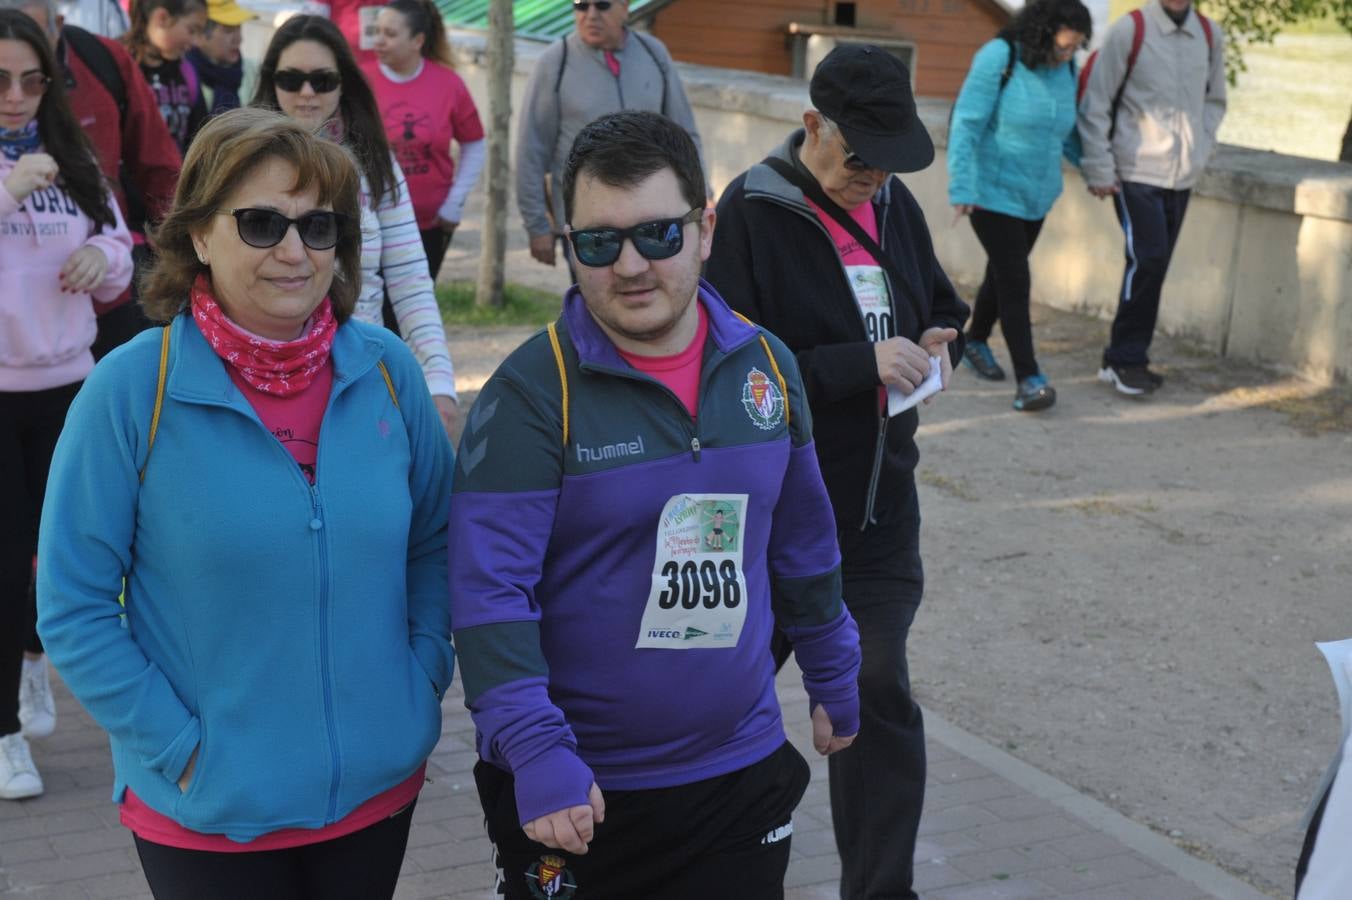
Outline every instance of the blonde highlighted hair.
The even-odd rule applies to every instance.
[[[264,163],[275,158],[290,164],[298,173],[293,192],[317,188],[318,202],[347,217],[335,249],[334,277],[328,292],[339,324],[352,315],[360,286],[360,181],[356,161],[341,145],[317,136],[278,112],[255,108],[239,108],[213,117],[195,138],[185,158],[171,210],[151,236],[157,259],[141,281],[140,303],[150,319],[167,322],[187,306],[191,287],[199,274],[210,271],[198,258],[191,236],[205,231],[228,197]]]

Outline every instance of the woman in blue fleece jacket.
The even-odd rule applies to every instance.
[[[997,319],[1011,355],[1018,384],[1013,408],[1031,412],[1054,404],[1055,392],[1036,363],[1029,314],[1030,282],[1028,259],[1047,213],[1063,189],[1061,156],[1078,165],[1079,148],[1076,130],[1076,76],[1072,55],[1086,43],[1092,31],[1091,16],[1080,0],[1032,0],[997,37],[978,50],[953,109],[948,142],[949,198],[959,215],[967,215],[988,256],[988,265],[973,310],[963,358],[983,379],[1002,380],[1006,377],[986,343]]]
[[[56,450],[40,537],[39,630],[62,678],[111,737],[117,800],[157,899],[247,897],[379,898],[393,893],[425,762],[440,735],[440,697],[453,676],[447,584],[447,533],[452,452],[416,361],[396,335],[350,320],[360,279],[359,176],[347,151],[273,112],[245,108],[215,117],[188,152],[173,209],[157,232],[158,260],[141,296],[148,313],[169,326],[145,333],[102,361],[77,397]]]

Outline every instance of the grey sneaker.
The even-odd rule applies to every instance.
[[[1098,380],[1111,385],[1120,393],[1131,396],[1142,396],[1153,392],[1157,386],[1156,382],[1151,378],[1148,369],[1144,366],[1124,366],[1109,364],[1102,367],[1098,373]]]
[[[0,799],[15,800],[38,796],[44,792],[43,783],[32,760],[31,754],[27,741],[20,732],[0,737]]]
[[[48,737],[54,732],[56,721],[56,709],[50,683],[47,661],[45,655],[36,661],[24,658],[19,693],[19,719],[24,737],[38,739]]]

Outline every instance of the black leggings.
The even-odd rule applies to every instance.
[[[351,834],[333,840],[281,850],[229,853],[172,848],[135,837],[135,845],[151,892],[157,900],[367,900],[392,897],[401,868],[415,804],[411,804],[397,814]]]
[[[79,389],[78,383],[46,390],[26,392],[0,392],[0,737],[19,731],[18,696],[24,650],[33,633],[35,614],[31,584],[33,560],[37,547],[37,533],[52,456],[69,407]]]
[[[1043,225],[1043,219],[1031,221],[975,208],[969,216],[973,228],[989,259],[984,278],[977,295],[967,336],[969,340],[984,342],[988,340],[998,317],[1004,339],[1009,349],[1017,380],[1021,380],[1039,372],[1035,357],[1030,318],[1030,276],[1028,258]]]
[[[444,255],[450,244],[452,236],[448,235],[438,227],[425,230],[420,230],[420,235],[427,258],[430,276],[435,284],[442,264]]]

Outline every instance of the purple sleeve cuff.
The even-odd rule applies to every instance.
[[[793,644],[795,656],[803,675],[803,681],[811,706],[822,705],[832,722],[834,735],[847,736],[858,732],[859,726],[859,707],[858,680],[861,658],[857,625],[847,609],[842,606],[840,615],[830,623],[817,627],[784,629]]]
[[[595,780],[592,771],[574,752],[562,745],[544,752],[514,770],[516,800],[520,823],[523,827],[531,821],[558,811],[589,803],[590,789]]]

